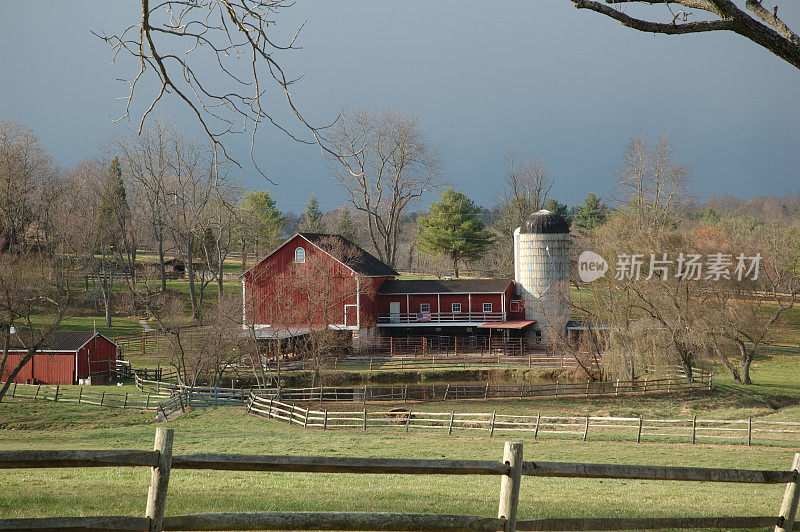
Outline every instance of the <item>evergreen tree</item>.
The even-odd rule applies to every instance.
[[[118,245],[122,237],[130,217],[130,208],[127,201],[126,192],[122,176],[121,166],[116,156],[111,164],[103,187],[97,221],[98,232],[100,237],[99,245],[111,247]]]
[[[350,213],[349,209],[345,208],[342,208],[336,224],[335,233],[338,234],[352,242],[357,243],[357,226]]]
[[[568,208],[566,204],[558,202],[556,199],[551,197],[547,200],[543,206],[543,209],[547,210],[560,215],[564,218],[567,222],[572,223],[572,218]]]
[[[116,253],[118,257],[122,257],[122,248],[135,251],[135,247],[128,241],[129,246],[125,245],[126,232],[130,215],[130,208],[128,204],[119,160],[116,156],[110,165],[106,179],[104,183],[96,222],[97,226],[97,246],[100,257],[98,273],[100,278],[104,305],[106,326],[111,327],[112,313],[111,286],[115,272],[118,266],[116,259],[112,259],[112,255]],[[129,274],[133,275],[135,259],[135,255],[129,254]]]
[[[322,220],[323,213],[320,211],[318,201],[313,194],[310,198],[300,222],[298,229],[299,232],[320,233],[324,232],[324,224]]]
[[[238,206],[239,228],[237,232],[242,249],[242,270],[246,270],[246,255],[252,248],[256,253],[271,249],[275,244],[281,229],[285,223],[285,219],[268,191],[254,191],[245,194],[242,203]]]
[[[420,248],[432,253],[446,255],[452,260],[454,274],[457,278],[459,261],[474,261],[481,257],[492,243],[492,237],[479,217],[481,210],[474,202],[461,192],[448,188],[441,195],[439,201],[432,203],[428,215],[419,220],[422,231],[418,240]]]
[[[580,228],[588,230],[592,230],[603,223],[606,219],[608,215],[608,207],[593,193],[588,193],[583,204],[578,207],[575,216],[575,225]]]

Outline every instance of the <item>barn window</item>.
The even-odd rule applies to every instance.
[[[452,312],[453,313],[461,313],[461,303],[452,303],[452,308],[451,306]]]
[[[483,303],[483,312],[486,313],[491,313],[493,309],[492,304],[493,303]]]
[[[420,306],[420,313],[430,313],[430,304],[428,303],[421,303]]]
[[[305,249],[301,247],[297,247],[295,250],[294,257],[294,262],[297,263],[305,263],[306,261],[306,254]]]

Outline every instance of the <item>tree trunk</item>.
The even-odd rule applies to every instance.
[[[752,354],[745,350],[745,354],[742,359],[742,380],[743,384],[747,385],[751,385],[752,381],[750,375],[750,368],[753,358]]]
[[[241,268],[242,272],[246,272],[246,258],[248,249],[247,248],[246,239],[242,239],[241,264]]]
[[[166,271],[164,255],[163,240],[163,235],[159,231],[158,242],[158,247],[159,269],[161,281],[161,288],[162,292],[166,292],[167,287],[166,282]]]
[[[692,362],[684,362],[683,365],[686,376],[689,383],[693,383],[693,369],[691,363]]]
[[[200,310],[198,302],[195,284],[195,274],[193,266],[194,244],[194,237],[189,235],[187,247],[186,270],[188,279],[190,299],[191,303],[193,320],[200,320]]]
[[[453,260],[453,265],[454,277],[458,278],[459,277],[458,264],[458,260],[456,259]]]

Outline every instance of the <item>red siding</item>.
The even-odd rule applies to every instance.
[[[2,375],[2,380],[5,381],[24,355],[21,353],[9,353]],[[33,379],[33,365],[30,360],[20,371],[12,382],[25,384],[26,383],[32,383]]]
[[[78,351],[78,372],[77,379],[84,378],[91,376],[94,382],[104,382],[108,381],[111,375],[111,370],[113,362],[117,357],[117,349],[114,343],[102,336],[97,335]]]
[[[23,368],[13,381],[19,383],[36,383],[58,385],[69,385],[74,383],[75,363],[75,353],[37,353]],[[24,353],[10,353],[3,374],[3,379],[7,378],[15,366],[24,355]]]
[[[400,313],[420,313],[420,304],[429,303],[431,313],[452,313],[452,303],[461,303],[462,313],[469,312],[470,294],[457,294],[441,293],[438,298],[441,305],[441,310],[437,308],[437,294],[408,294],[408,310],[406,305],[407,298],[405,294],[378,294],[376,308],[377,314],[389,314],[389,302],[400,302]],[[483,303],[493,303],[492,312],[502,312],[502,294],[471,294],[471,313],[483,313]],[[506,296],[506,310],[509,304],[509,300]]]
[[[37,353],[34,357],[33,377],[34,381],[44,384],[50,384],[67,385],[75,383],[74,375],[75,373],[75,353]]]
[[[355,272],[327,253],[297,235],[245,274],[244,283],[245,296],[244,301],[247,323],[278,325],[309,326],[345,325],[345,305],[358,305],[357,292],[361,291],[361,327],[369,327],[375,324],[374,300],[377,289],[387,278],[375,278],[361,277],[357,286]],[[299,247],[305,249],[305,263],[294,263],[295,251]],[[348,321],[347,326],[357,325]],[[349,309],[348,317],[354,316]]]

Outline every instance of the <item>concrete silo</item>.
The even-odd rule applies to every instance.
[[[570,269],[569,250],[570,240],[568,223],[562,216],[547,210],[541,210],[530,215],[521,226],[514,231],[514,268],[517,296],[524,301],[526,320],[536,320],[536,329],[548,343],[548,338],[554,330],[563,331],[569,318],[569,273]]]

